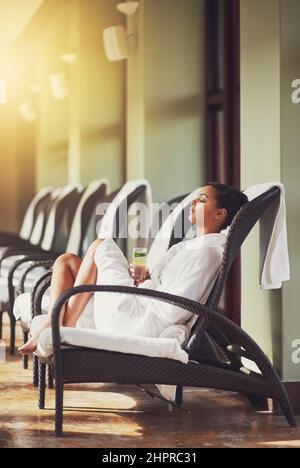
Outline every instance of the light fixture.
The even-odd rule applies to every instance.
[[[113,26],[103,30],[104,49],[106,53],[107,59],[110,61],[118,61],[128,59],[135,47],[136,43],[136,34],[128,34],[124,26]]]
[[[72,52],[68,52],[61,55],[60,58],[62,61],[71,65],[72,64],[76,61],[78,57],[76,53]]]
[[[2,79],[0,79],[0,104],[5,104],[6,102],[6,81]]]
[[[66,78],[64,74],[62,73],[57,73],[49,76],[49,82],[53,97],[58,100],[62,100],[66,98],[68,94],[68,90]]]
[[[129,56],[129,47],[126,30],[124,26],[114,26],[104,29],[103,34],[104,46],[107,57],[109,61],[117,61],[127,59]]]
[[[19,112],[23,119],[29,123],[31,123],[35,121],[36,119],[36,113],[32,105],[29,101],[22,101],[18,107]]]
[[[117,5],[117,9],[122,13],[128,16],[132,16],[133,15],[137,12],[140,5],[140,2],[134,1],[130,1],[128,2],[124,2],[120,3]]]

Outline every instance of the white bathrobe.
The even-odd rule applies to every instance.
[[[155,357],[160,357],[187,362],[188,356],[181,347],[189,337],[189,330],[195,318],[191,313],[183,309],[157,300],[119,293],[95,293],[90,300],[76,325],[77,330],[65,328],[61,331],[63,341],[72,345],[140,354]],[[215,282],[222,260],[226,238],[224,234],[211,234],[180,243],[172,247],[150,271],[151,279],[143,283],[140,287],[162,291],[205,303]],[[99,245],[95,253],[95,261],[98,270],[97,285],[113,285],[134,286],[134,282],[128,272],[129,265],[122,252],[113,240],[107,239]],[[53,352],[51,330],[47,328],[39,338],[38,353],[42,356],[51,356]],[[159,392],[169,400],[175,400],[176,386],[158,385]],[[45,316],[39,316],[33,320],[31,330],[39,326]],[[80,332],[80,328],[88,329]],[[97,328],[98,334],[92,329]],[[148,337],[143,339],[138,337]]]
[[[178,243],[167,252],[150,272],[151,279],[144,282],[140,287],[166,292],[205,303],[213,286],[221,264],[226,238],[224,234],[209,234],[191,240]],[[152,299],[123,294],[109,293],[96,293],[87,307],[93,307],[95,326],[100,332],[119,333],[135,336],[159,337],[163,330],[175,324],[185,324],[193,316],[190,312],[172,305]],[[111,285],[134,286],[134,283],[128,272],[129,265],[124,255],[114,241],[106,238],[98,247],[95,253],[95,262],[98,268],[97,285]],[[80,319],[76,326],[81,326]]]

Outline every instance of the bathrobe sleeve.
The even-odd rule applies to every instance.
[[[171,286],[166,286],[163,282],[154,289],[183,297],[199,302],[205,303],[211,291],[216,279],[221,264],[222,258],[220,251],[210,246],[203,246],[195,252],[186,250],[186,254],[178,269],[178,273],[174,282]],[[185,323],[193,316],[190,312],[178,307],[151,299],[146,306],[167,326],[180,323]],[[147,285],[141,287],[148,287]]]

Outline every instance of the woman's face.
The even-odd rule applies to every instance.
[[[190,211],[189,220],[191,224],[196,225],[198,229],[203,230],[203,233],[208,233],[219,232],[220,227],[226,219],[227,210],[218,208],[217,203],[215,196],[215,189],[211,186],[205,186],[200,188],[198,196],[192,203]]]

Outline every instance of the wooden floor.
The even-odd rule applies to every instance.
[[[37,409],[37,394],[31,383],[31,370],[23,371],[19,357],[7,357],[7,362],[0,365],[0,447],[88,447],[103,448],[156,447],[174,448],[189,447],[195,448],[206,447],[300,447],[300,429],[289,429],[284,418],[267,413],[257,413],[242,396],[217,391],[185,389],[185,407],[190,411],[189,415],[179,410],[169,413],[168,406],[158,400],[153,400],[136,388],[127,386],[118,386],[114,384],[96,385],[67,386],[65,393],[65,438],[57,439],[53,436],[54,414],[54,391],[47,391],[46,409],[42,411]],[[7,343],[8,331],[6,326],[4,336]]]

